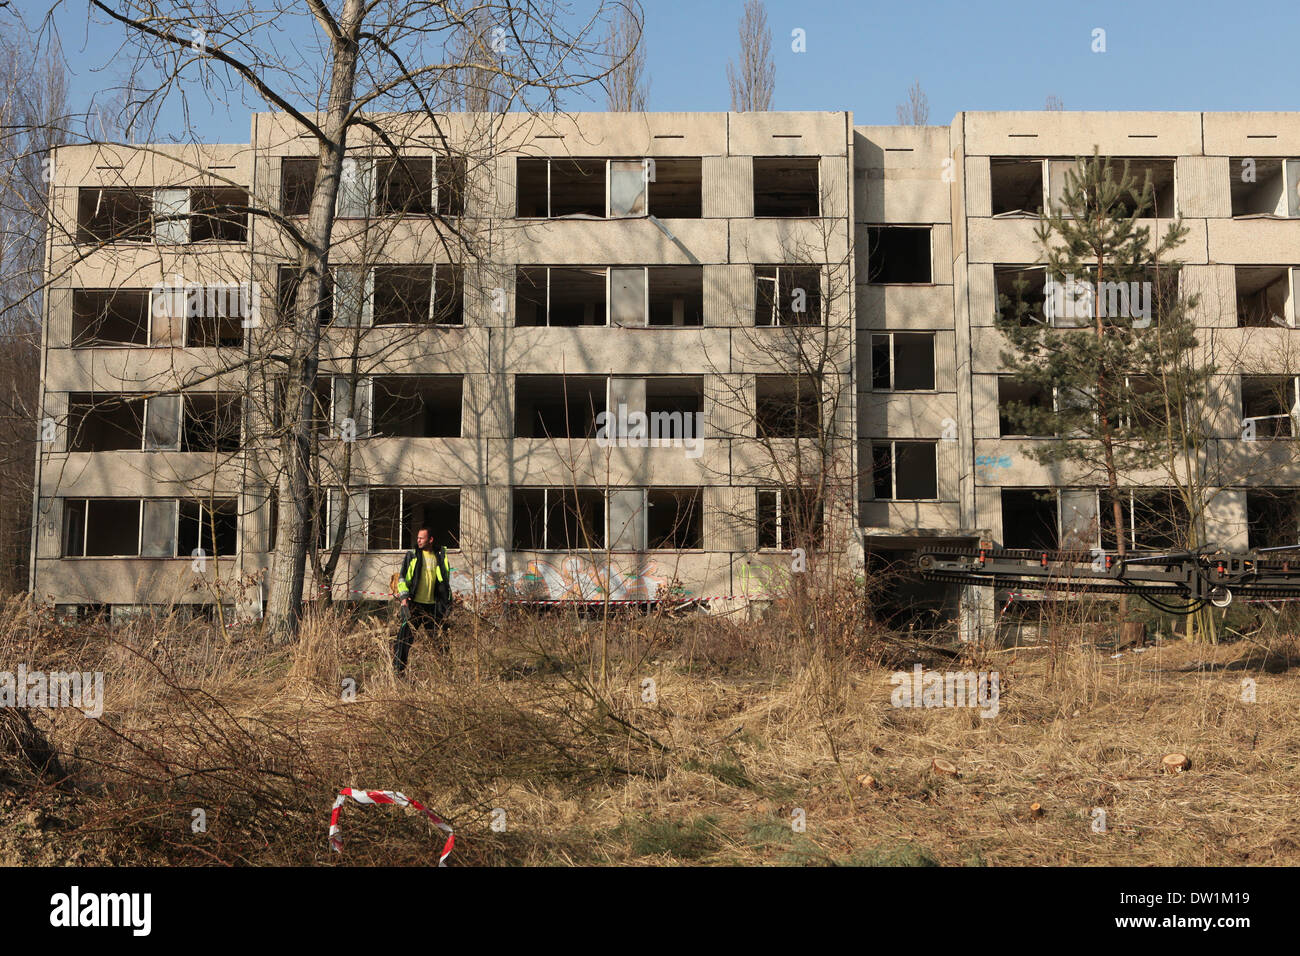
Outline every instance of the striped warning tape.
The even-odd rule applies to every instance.
[[[766,592],[757,594],[672,597],[652,597],[606,600],[602,598],[544,599],[507,599],[504,604],[550,605],[591,604],[595,605],[618,604],[676,603],[684,604],[708,601],[751,599],[771,596]],[[386,597],[394,597],[390,591],[372,591],[350,588],[342,584],[334,584],[333,588],[342,589],[350,593]],[[318,585],[319,590],[330,590],[330,586]]]
[[[342,853],[342,840],[339,819],[341,808],[349,797],[360,804],[389,804],[412,807],[426,815],[433,824],[448,834],[439,859],[438,866],[443,867],[454,846],[454,831],[446,822],[415,800],[395,791],[371,790],[359,790],[351,788],[341,788],[332,808],[329,830],[330,847],[337,852]]]

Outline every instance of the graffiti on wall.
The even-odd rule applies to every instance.
[[[524,600],[657,600],[690,597],[692,592],[679,586],[674,588],[671,577],[661,572],[656,561],[652,560],[633,570],[610,567],[583,556],[565,555],[551,559],[531,559],[524,570],[497,572],[487,569],[475,572],[452,567],[452,590],[461,595],[498,594],[509,599]]]

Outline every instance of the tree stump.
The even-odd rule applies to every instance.
[[[1172,774],[1182,773],[1190,768],[1190,760],[1186,754],[1176,752],[1168,754],[1162,758],[1161,764],[1164,772]]]

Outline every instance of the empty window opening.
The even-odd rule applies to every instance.
[[[123,241],[148,242],[152,240],[153,190],[146,188],[112,188],[80,187],[78,194],[78,243],[102,243]]]
[[[318,160],[314,158],[304,158],[284,157],[281,162],[281,213],[288,217],[305,216],[309,214],[311,202],[315,187]]]
[[[238,396],[209,393],[189,393],[184,396],[184,417],[181,440],[181,450],[189,452],[234,452],[240,449],[242,401]]]
[[[872,389],[882,391],[933,390],[935,385],[934,333],[878,333],[871,335],[872,375]]]
[[[183,500],[179,501],[179,519],[176,557],[193,557],[200,548],[205,557],[226,557],[235,555],[238,548],[238,507],[235,499],[214,499],[205,501]]]
[[[1120,500],[1126,550],[1143,550],[1166,551],[1182,549],[1189,525],[1186,507],[1180,496],[1171,489],[1149,489],[1140,491],[1120,490]],[[1101,547],[1105,550],[1117,550],[1113,501],[1109,491],[1103,489],[1098,492]]]
[[[990,178],[992,205],[992,215],[1010,217],[1038,216],[1043,209],[1044,195],[1044,165],[1041,159],[1007,158],[990,158]]]
[[[376,211],[378,215],[421,216],[433,215],[434,210],[434,169],[432,156],[406,156],[399,158],[384,159],[376,161]]]
[[[755,324],[759,326],[786,325],[815,325],[822,323],[821,270],[815,267],[797,266],[755,266]]]
[[[98,290],[76,289],[73,294],[72,347],[83,347],[130,345],[147,345],[149,341],[149,292],[145,290]]]
[[[699,549],[703,547],[702,493],[700,488],[651,488],[646,490],[647,517],[646,522],[647,548],[651,550],[684,550]]]
[[[377,267],[374,271],[373,325],[407,325],[424,324],[430,322],[434,280],[433,268],[427,265],[393,266]]]
[[[936,443],[925,441],[878,441],[872,443],[872,478],[875,498],[879,500],[934,500],[938,498]]]
[[[797,547],[814,550],[820,545],[823,529],[823,507],[821,499],[813,490],[797,488],[757,489],[757,536],[759,550],[791,550]]]
[[[1004,437],[1048,437],[1049,428],[1043,423],[1055,410],[1052,390],[1037,384],[1019,382],[1011,376],[998,376],[998,389],[999,436]]]
[[[754,157],[753,162],[754,217],[815,217],[819,215],[819,157]]]
[[[373,421],[371,433],[372,437],[461,438],[463,377],[459,376],[380,376],[372,379],[373,399]]]
[[[1042,267],[1020,266],[994,266],[994,278],[997,296],[997,313],[1001,321],[1027,326],[1045,323],[1045,305],[1046,269]]]
[[[665,421],[672,422],[675,429],[677,419],[671,416],[681,416],[683,422],[686,415],[700,415],[703,410],[703,378],[699,376],[664,376],[646,378],[645,383],[645,394],[646,412],[650,415],[670,416]],[[680,429],[671,433],[680,437],[683,433]],[[692,431],[692,435],[698,436],[698,432]],[[665,433],[662,437],[672,437]]]
[[[1231,181],[1231,213],[1234,218],[1288,218],[1300,215],[1300,197],[1297,193],[1297,187],[1300,183],[1300,160],[1276,158],[1234,157],[1229,162]]]
[[[931,259],[931,232],[929,227],[868,226],[868,282],[876,284],[928,284],[932,282]]]
[[[702,163],[700,158],[657,158],[651,160],[649,188],[649,213],[661,219],[682,218],[700,218],[702,214]]]
[[[516,216],[522,218],[546,218],[549,214],[549,161],[545,159],[519,158],[517,162],[516,177],[516,191],[517,195]]]
[[[249,199],[247,190],[239,187],[205,187],[192,189],[190,199],[190,242],[222,242],[243,243],[247,241]]]
[[[1135,182],[1135,190],[1140,197],[1148,177],[1152,186],[1151,204],[1140,213],[1143,218],[1172,218],[1175,214],[1175,162],[1171,159],[1140,159],[1127,159],[1129,175]],[[1116,215],[1131,215],[1136,205],[1136,198],[1131,196],[1120,202],[1116,208]],[[1118,179],[1122,175],[1126,159],[1113,157],[1110,162],[1114,177]]]
[[[308,310],[318,306],[318,325],[323,326],[331,325],[333,316],[333,280],[332,273],[327,273],[320,285],[320,293],[318,303],[313,303],[308,301],[298,302],[298,293],[305,274],[298,266],[280,265],[277,272],[277,304],[279,320],[284,325],[293,325],[298,306]]]
[[[1293,418],[1296,413],[1296,378],[1291,376],[1252,376],[1242,375],[1241,380],[1243,436],[1259,439],[1272,438],[1289,438],[1295,435]]]
[[[652,326],[701,326],[703,322],[704,299],[703,284],[703,268],[699,266],[665,266],[647,268],[648,324]]]
[[[394,488],[390,489],[371,489],[369,493],[367,548],[372,551],[402,551],[414,549],[418,529],[427,527],[437,548],[460,549],[460,490],[443,488]]]
[[[227,286],[211,286],[204,289],[190,289],[185,294],[184,345],[191,348],[208,347],[232,348],[242,346],[244,341],[244,323],[252,314],[252,300],[245,295],[249,287],[232,284]]]
[[[1001,489],[1001,509],[1004,547],[1010,549],[1024,549],[1038,551],[1053,551],[1058,549],[1059,541],[1057,496],[1055,492],[1044,489],[1005,489]]]
[[[820,434],[821,398],[819,384],[812,375],[757,375],[756,382],[755,417],[759,438],[811,438]]]
[[[605,503],[603,491],[596,489],[547,488],[515,488],[513,492],[513,550],[570,550],[604,548],[605,536]]]
[[[69,427],[68,448],[69,452],[96,452],[122,450],[141,450],[142,444],[145,404],[143,399],[119,395],[102,395],[91,393],[69,393],[68,423]]]
[[[1236,266],[1234,270],[1235,275],[1238,327],[1292,327],[1294,320],[1288,321],[1289,308],[1292,290],[1289,268],[1280,266]]]
[[[520,375],[515,378],[516,398],[516,419],[515,436],[522,438],[577,438],[592,437],[596,434],[595,418],[606,406],[606,379],[598,376]]]
[[[136,498],[116,499],[66,499],[63,508],[63,557],[133,557],[139,555],[141,499]]]
[[[462,217],[465,211],[467,188],[467,162],[465,156],[455,156],[439,155],[436,159],[436,207],[438,215],[447,218]]]
[[[520,326],[586,326],[607,324],[606,292],[608,277],[605,268],[557,267],[518,267],[516,287],[516,321]]]
[[[1248,548],[1253,549],[1293,546],[1300,543],[1300,489],[1270,489],[1246,492],[1246,503],[1248,534]]]
[[[568,159],[528,160],[520,159],[519,164],[519,216],[560,218],[564,217],[601,218],[606,217],[606,173],[607,161],[603,159]],[[536,194],[541,172],[549,173],[547,187],[540,198]],[[538,162],[545,164],[545,168],[539,171],[535,166]],[[525,185],[531,192],[525,197]],[[546,206],[541,200],[548,200]]]

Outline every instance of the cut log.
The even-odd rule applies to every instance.
[[[1161,764],[1162,768],[1165,773],[1182,773],[1190,768],[1190,760],[1186,754],[1176,752],[1168,754],[1162,758]]]
[[[932,770],[941,775],[955,777],[959,776],[958,770],[955,764],[945,758],[935,757],[932,761]]]
[[[1030,808],[1030,815],[1034,817],[1041,817],[1044,812],[1041,804],[1036,802],[1031,804]]]

